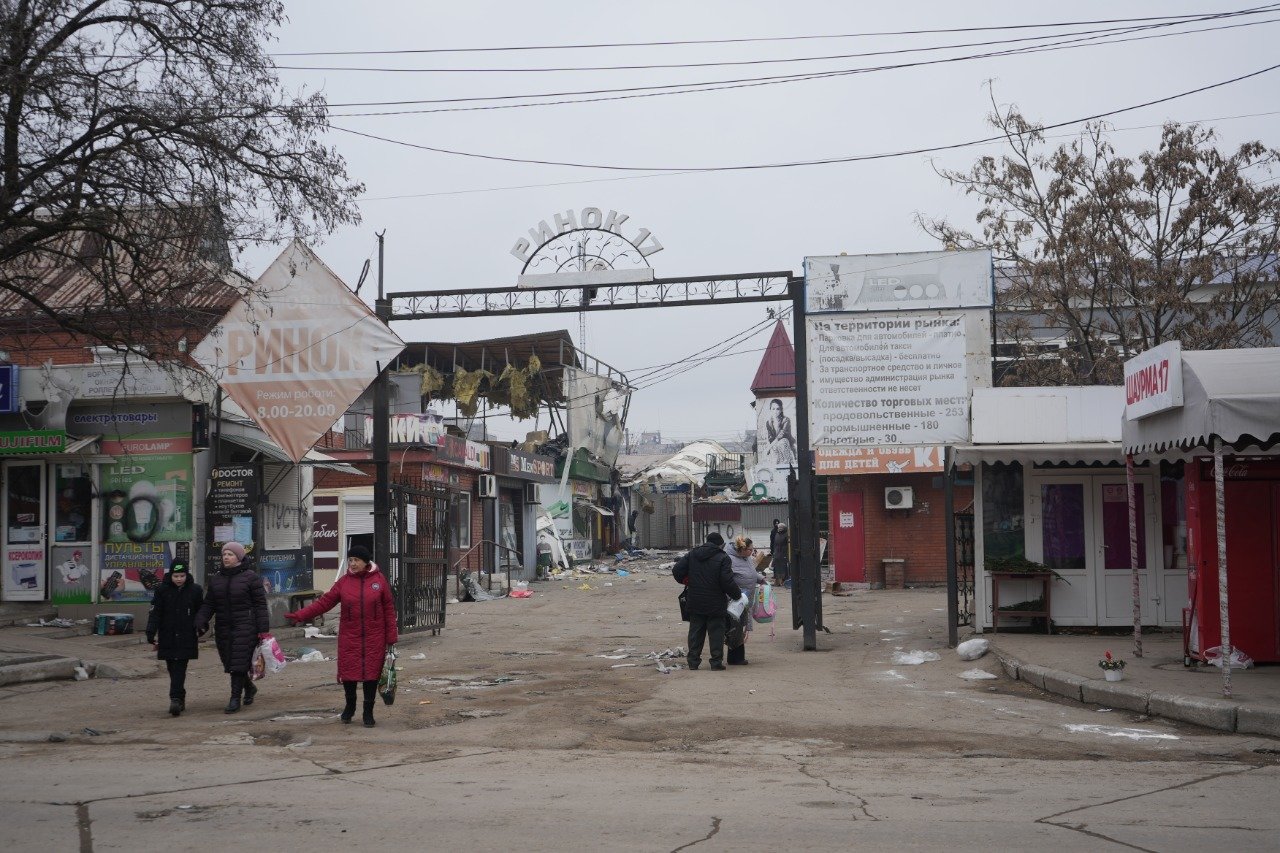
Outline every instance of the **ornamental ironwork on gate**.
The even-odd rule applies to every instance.
[[[972,512],[959,512],[953,514],[954,524],[955,557],[957,581],[957,624],[974,627],[975,541],[974,516]]]
[[[399,630],[403,632],[429,630],[436,635],[444,627],[446,614],[450,507],[448,490],[442,487],[392,484],[390,489],[391,536],[389,558]]]

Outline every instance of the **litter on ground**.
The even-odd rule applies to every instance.
[[[996,679],[998,676],[981,669],[973,668],[959,673],[959,677],[966,680],[983,680]]]
[[[927,662],[936,661],[940,660],[940,654],[930,651],[914,650],[909,652],[895,651],[893,655],[892,662],[896,665],[918,665]]]

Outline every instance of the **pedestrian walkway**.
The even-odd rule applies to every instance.
[[[1166,630],[1142,635],[1143,657],[1136,657],[1133,634],[1107,636],[1066,634],[1012,633],[985,634],[1008,676],[1070,699],[1189,722],[1220,730],[1280,737],[1280,665],[1273,664],[1232,670],[1232,696],[1224,697],[1221,669],[1207,665],[1185,667],[1181,632]],[[1098,663],[1107,651],[1126,662],[1121,682],[1107,682]]]
[[[1006,675],[1070,700],[1188,722],[1224,731],[1280,737],[1280,665],[1264,665],[1232,672],[1232,697],[1223,697],[1221,670],[1211,666],[1184,667],[1181,632],[1166,630],[1144,633],[1142,658],[1135,656],[1132,634],[1098,634],[984,633]],[[0,628],[0,685],[43,680],[61,680],[73,677],[74,667],[82,664],[97,678],[143,677],[159,673],[162,668],[149,649],[139,647],[146,641],[141,631],[122,636],[95,636],[85,624],[69,628],[16,626]],[[914,608],[937,615],[936,637],[945,637],[945,591],[940,589],[910,590]],[[894,591],[860,591],[856,598],[824,597],[824,602],[853,601],[859,610],[890,605]],[[1121,682],[1106,682],[1098,663],[1107,651],[1126,662]],[[302,629],[277,629],[277,637],[302,639]],[[790,617],[784,615],[776,629],[781,635]],[[790,596],[780,596],[780,602],[786,610]],[[975,635],[962,628],[961,640]]]

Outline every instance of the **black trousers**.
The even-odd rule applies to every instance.
[[[185,681],[189,660],[179,660],[167,659],[166,663],[170,681],[169,698],[174,699],[185,699]]]
[[[348,704],[353,708],[356,698],[356,687],[357,683],[362,684],[364,705],[372,705],[375,703],[378,680],[367,680],[362,682],[350,681],[342,681],[346,699]]]
[[[698,665],[701,660],[704,639],[709,645],[709,658],[714,663],[722,662],[725,631],[725,614],[721,613],[710,615],[691,613],[689,621],[687,661],[691,667]]]

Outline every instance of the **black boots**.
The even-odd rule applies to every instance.
[[[255,697],[259,689],[253,684],[252,680],[246,678],[244,685],[244,693],[243,704],[246,706],[252,705]]]
[[[241,707],[241,697],[247,680],[245,673],[231,673],[231,696],[227,705],[224,710],[224,713],[229,714],[235,713],[239,711]]]
[[[340,718],[343,724],[349,724],[352,720],[354,716],[356,704],[356,683],[352,681],[343,683],[345,694],[345,705]]]
[[[375,701],[365,700],[363,704],[363,725],[366,727],[375,727],[375,721],[373,713]]]
[[[185,708],[185,703],[183,699],[177,698],[172,698],[170,703],[169,710],[169,714],[177,718]]]

